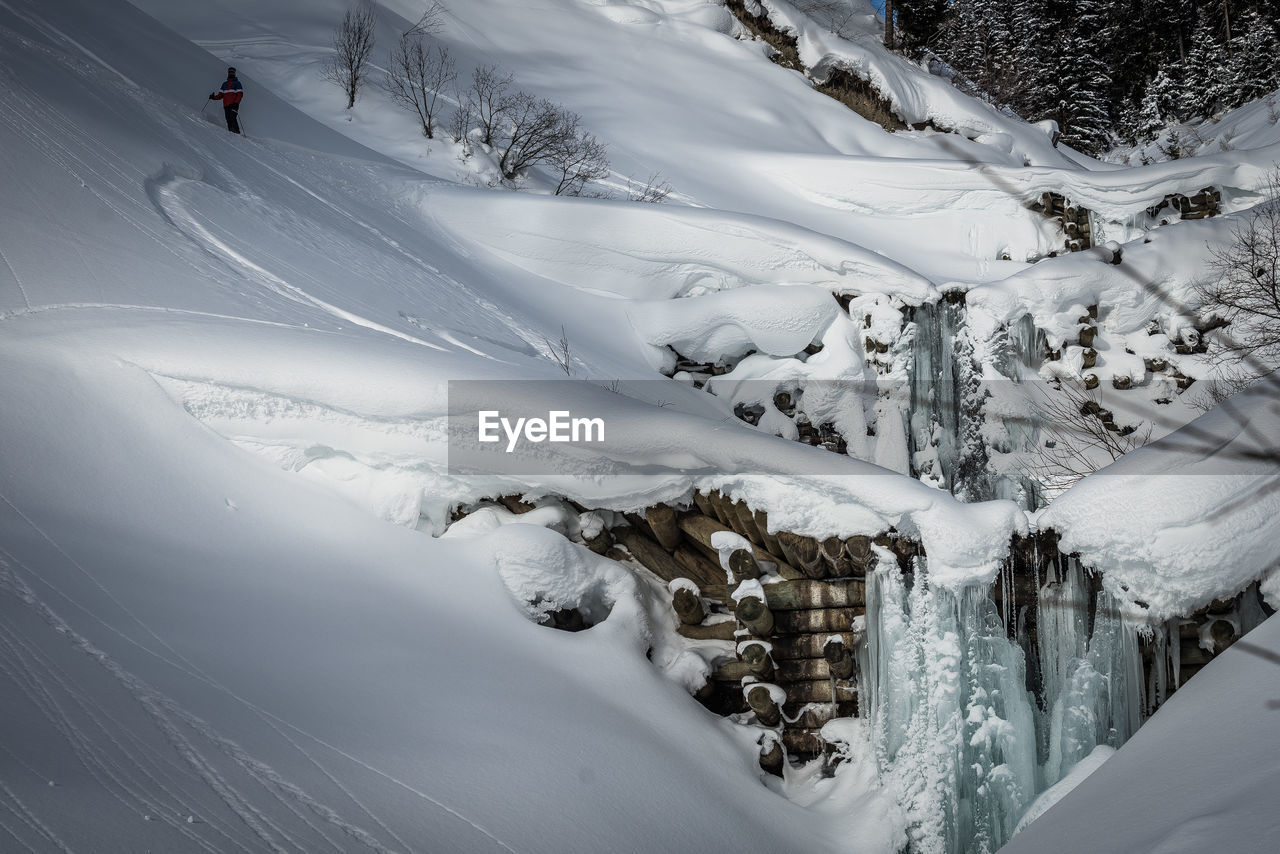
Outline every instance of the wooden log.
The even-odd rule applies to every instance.
[[[828,567],[828,575],[835,578],[844,578],[853,575],[853,566],[844,549],[844,543],[840,538],[834,536],[824,539],[819,546],[822,556]]]
[[[681,532],[677,524],[677,513],[669,504],[659,504],[645,509],[645,518],[660,545],[665,549],[672,550],[679,544],[682,538]]]
[[[854,579],[834,581],[790,580],[764,585],[764,591],[770,607],[776,610],[793,610],[823,608],[840,608],[865,605],[865,582]]]
[[[642,533],[636,527],[620,526],[611,530],[614,536],[631,554],[636,560],[664,581],[669,582],[679,578],[688,578],[687,570],[657,543]],[[697,579],[690,579],[697,583]]]
[[[716,623],[699,625],[681,625],[677,627],[677,632],[682,636],[691,640],[708,641],[712,640],[725,641],[734,641],[737,628],[737,622],[732,620],[727,620]]]
[[[782,741],[788,754],[797,757],[814,757],[827,752],[832,749],[822,738],[818,729],[798,729],[789,727],[783,730]]]
[[[744,536],[763,549],[765,545],[765,538],[756,523],[754,511],[744,502],[738,502],[734,507]]]
[[[715,515],[710,499],[704,494],[700,492],[694,492],[693,499],[695,505],[704,515],[711,516]]]
[[[726,501],[726,506],[725,510],[727,523],[734,532],[750,540],[754,538],[754,522],[748,509],[744,518],[743,511],[746,505],[741,502],[730,502]]]
[[[600,532],[596,537],[583,540],[586,546],[595,553],[605,555],[614,544],[614,539],[607,528],[602,528]]]
[[[782,742],[776,739],[771,739],[761,744],[759,763],[761,769],[767,773],[782,778],[785,761],[784,748]]]
[[[699,513],[686,513],[679,518],[678,524],[686,539],[719,565],[718,551],[711,544],[713,534],[731,529],[718,521]],[[802,573],[778,555],[767,552],[762,548],[757,548],[754,555],[759,559],[767,560],[776,565],[774,570],[785,579],[796,579],[804,577]]]
[[[832,699],[831,694],[831,681],[827,679],[808,681],[795,681],[788,684],[786,688],[788,701],[806,702],[828,702]],[[836,702],[856,699],[856,689],[850,685],[837,683],[836,688]]]
[[[756,510],[753,514],[757,529],[760,533],[766,548],[772,554],[785,557],[779,545],[776,535],[769,532],[768,527],[768,519],[766,511]]]
[[[702,623],[706,616],[706,610],[699,595],[694,591],[686,587],[681,587],[676,589],[673,595],[673,607],[682,625],[697,625]]]
[[[790,659],[777,662],[777,680],[784,685],[799,681],[825,680],[831,676],[830,664],[825,658],[807,658],[805,659]]]
[[[865,608],[860,606],[848,608],[825,608],[775,612],[775,633],[814,633],[849,632],[854,617],[865,613]],[[821,655],[820,649],[816,654]]]
[[[498,496],[496,500],[512,513],[519,514],[523,514],[531,511],[535,509],[534,505],[524,501],[514,495]]]
[[[739,650],[739,656],[742,662],[747,665],[749,672],[761,681],[770,682],[775,681],[775,665],[766,646],[762,643],[746,643]]]
[[[711,490],[702,497],[710,512],[704,511],[709,517],[719,522],[723,523],[720,514],[718,498],[718,490]],[[703,506],[699,503],[699,507]]]
[[[843,641],[832,638],[824,645],[823,654],[824,660],[829,664],[829,673],[839,680],[848,680],[853,678],[856,664],[850,649]]]
[[[777,534],[775,538],[781,555],[791,564],[799,569],[803,570],[796,552],[791,547],[790,538],[796,536],[784,531]]]
[[[823,560],[818,544],[813,538],[805,537],[789,532],[778,532],[777,539],[784,552],[790,552],[789,559],[794,566],[807,577],[815,579],[825,577],[828,569],[827,564]]]
[[[729,559],[729,570],[734,580],[739,581],[746,579],[757,579],[761,577],[762,573],[761,567],[749,550],[745,548],[738,548],[731,553]]]
[[[781,709],[774,700],[769,685],[763,684],[757,684],[747,690],[747,704],[755,714],[757,719],[762,725],[771,727],[776,726],[781,722]]]
[[[852,648],[857,641],[855,634],[847,629],[843,632],[825,631],[780,637],[776,636],[771,640],[774,660],[779,662],[790,659],[821,658],[826,639],[833,634],[839,634],[843,642]],[[784,614],[775,615],[775,632],[780,628],[784,617],[806,612],[788,612]]]
[[[738,621],[758,637],[768,637],[774,632],[774,617],[772,612],[765,602],[754,596],[748,596],[738,602],[735,612]]]
[[[730,530],[715,518],[696,513],[689,513],[680,517],[678,524],[688,543],[697,548],[700,552],[719,566],[719,559],[718,550],[711,545],[711,538],[714,533]]]
[[[1087,348],[1093,347],[1097,330],[1095,326],[1087,326],[1080,330],[1079,337],[1079,342],[1080,346]]]
[[[634,528],[648,538],[656,543],[657,539],[647,521],[643,515],[635,513],[626,512],[622,515],[629,523]]]
[[[870,538],[865,536],[855,536],[844,540],[844,551],[854,568],[853,575],[864,576],[872,566],[874,555],[872,551]]]
[[[708,493],[708,497],[714,510],[714,518],[725,526],[729,526],[729,511],[732,505],[725,497],[722,493],[717,490],[713,490]]]
[[[754,674],[746,662],[739,660],[728,660],[722,662],[714,668],[711,674],[711,679],[720,682],[739,683],[746,678],[756,678]]]
[[[1095,367],[1097,360],[1097,351],[1091,348],[1087,348],[1082,353],[1082,367],[1086,369]]]
[[[672,552],[672,556],[689,574],[688,576],[700,585],[725,585],[728,577],[718,563],[711,560],[695,549],[683,543]]]

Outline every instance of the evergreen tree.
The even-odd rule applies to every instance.
[[[1191,37],[1191,44],[1185,61],[1182,65],[1182,85],[1179,98],[1178,110],[1185,118],[1200,117],[1208,118],[1216,113],[1229,93],[1228,72],[1223,60],[1227,57],[1223,46],[1216,36],[1214,24],[1206,10],[1202,9]]]
[[[1280,85],[1280,70],[1277,66],[1277,52],[1280,48],[1275,30],[1270,20],[1266,19],[1255,10],[1250,9],[1236,18],[1234,25],[1236,35],[1233,39],[1229,79],[1224,107],[1236,107],[1265,96]]]
[[[1167,126],[1183,118],[1177,113],[1179,98],[1179,85],[1166,68],[1161,68],[1147,87],[1141,103],[1139,114],[1135,126],[1135,137],[1140,141],[1152,139]]]
[[[1108,54],[1113,31],[1107,24],[1104,0],[1075,0],[1064,7],[1071,20],[1060,61],[1062,81],[1059,85],[1058,102],[1051,117],[1056,119],[1067,143],[1088,154],[1100,154],[1107,146],[1112,134],[1109,98],[1111,83],[1111,75],[1102,57]]]
[[[895,18],[896,41],[899,48],[908,55],[915,56],[922,54],[925,47],[933,45],[937,40],[948,13],[949,0],[894,0],[893,6]]]

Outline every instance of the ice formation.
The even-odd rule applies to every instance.
[[[1088,579],[1077,562],[1068,560],[1062,577],[1048,582],[1042,595],[1034,667],[1041,684],[1039,692],[1029,687],[1027,654],[1006,628],[1006,621],[984,584],[952,589],[930,583],[926,559],[917,558],[914,572],[904,576],[894,561],[886,559],[868,579],[868,642],[863,653],[863,701],[883,776],[903,803],[912,821],[912,847],[922,854],[983,854],[997,850],[1009,839],[1027,807],[1098,746],[1119,747],[1140,725],[1146,703],[1137,622],[1123,615],[1114,600],[1100,592],[1091,622]]]

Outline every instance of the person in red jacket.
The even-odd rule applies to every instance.
[[[239,105],[243,97],[243,89],[236,75],[235,67],[229,67],[227,81],[222,83],[219,91],[210,94],[209,99],[214,100],[222,100],[224,107],[224,112],[228,130],[237,134],[241,133],[238,121],[238,113]]]

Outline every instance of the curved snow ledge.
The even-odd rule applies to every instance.
[[[1255,386],[1161,440],[1129,454],[1070,488],[1039,516],[1038,526],[1058,530],[1064,552],[1079,552],[1083,564],[1102,570],[1105,589],[1154,622],[1196,611],[1214,599],[1230,596],[1276,570],[1276,543],[1280,536],[1280,462],[1275,441],[1280,434],[1280,382],[1273,380]]]
[[[779,220],[745,214],[628,202],[432,190],[428,198],[417,198],[415,203],[443,230],[462,243],[479,248],[523,270],[590,292],[630,298],[658,299],[737,287],[743,284],[817,284],[837,293],[894,293],[909,302],[921,302],[932,292],[928,279],[864,247]]]
[[[756,285],[690,299],[640,302],[628,309],[630,319],[642,337],[651,344],[672,346],[678,353],[698,361],[713,362],[723,357],[739,356],[752,349],[774,356],[793,355],[803,350],[825,330],[839,313],[839,307],[828,290],[814,287],[789,287],[777,285]]]

